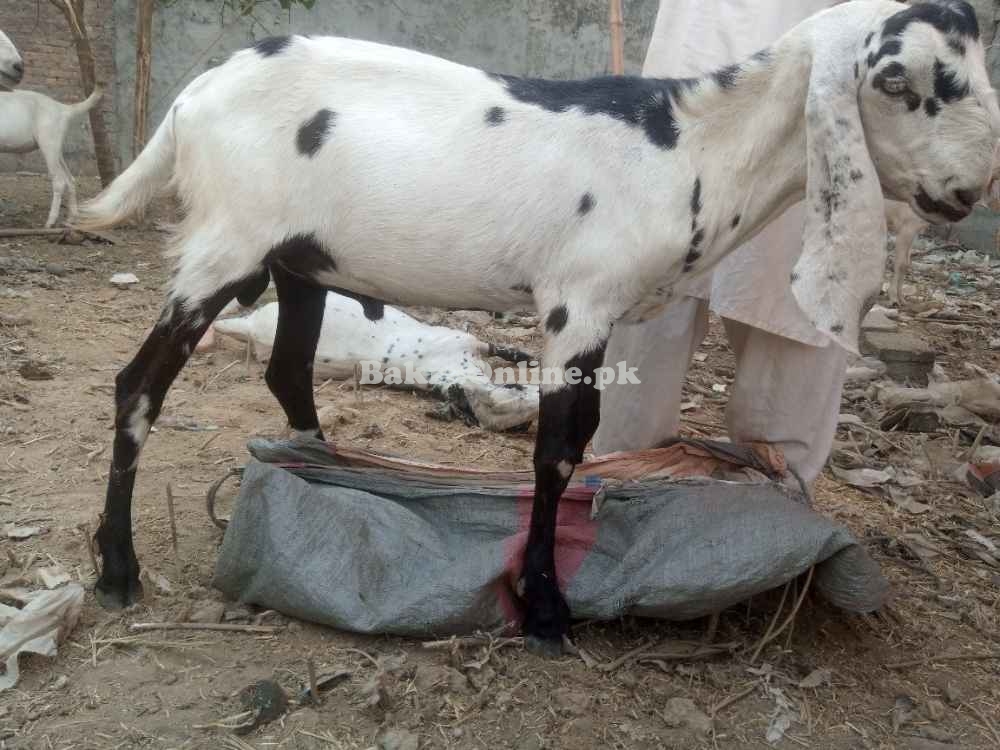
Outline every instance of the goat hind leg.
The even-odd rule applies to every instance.
[[[236,296],[238,285],[230,284],[199,303],[184,307],[176,300],[170,302],[134,358],[116,377],[115,388],[116,413],[113,452],[104,510],[96,538],[102,561],[102,568],[94,592],[100,605],[106,609],[125,608],[142,598],[142,588],[139,578],[139,564],[134,550],[131,511],[136,470],[141,449],[160,410],[168,389],[210,324],[228,302]]]
[[[70,220],[75,219],[78,213],[78,204],[76,190],[75,180],[67,165],[63,161],[63,168],[67,179],[66,186],[66,191],[68,214]]]
[[[270,268],[277,292],[279,310],[275,341],[265,376],[269,388],[282,406],[291,429],[297,433],[324,438],[316,412],[313,388],[313,371],[315,354],[322,325],[327,291],[291,273],[277,264]]]
[[[540,401],[535,452],[535,490],[529,535],[524,555],[522,582],[526,611],[522,627],[528,651],[543,656],[556,656],[561,653],[563,636],[568,634],[570,611],[559,589],[555,564],[555,550],[558,504],[576,465],[582,461],[584,449],[596,430],[599,422],[600,394],[596,370],[602,365],[606,341],[606,329],[598,335],[587,336],[568,328],[550,337],[556,339],[546,346],[546,362],[561,361],[564,374],[573,367],[573,375],[579,374],[578,382],[543,386]],[[557,340],[563,337],[573,341],[577,354],[566,360],[556,353],[566,344]]]
[[[62,156],[62,151],[64,132],[62,133],[52,133],[47,137],[40,139],[39,148],[46,163],[52,187],[52,199],[45,227],[49,228],[53,226],[58,218],[61,206],[63,194],[72,178],[66,166]]]
[[[66,184],[63,175],[53,175],[51,180],[52,186],[52,198],[49,213],[45,225],[46,228],[51,228],[55,223],[58,218],[61,206],[63,192],[66,190]]]

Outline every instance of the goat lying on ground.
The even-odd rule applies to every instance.
[[[9,90],[14,88],[21,82],[24,72],[23,60],[19,52],[13,43],[5,33],[0,30],[0,90]]]
[[[493,355],[505,360],[529,362],[532,356],[517,350],[484,342],[472,334],[449,327],[428,325],[387,304],[380,319],[370,320],[359,301],[331,292],[326,295],[323,323],[312,365],[314,377],[341,379],[353,377],[357,363],[366,361],[365,377],[389,373],[388,384],[432,393],[446,401],[467,421],[489,430],[503,431],[530,423],[537,415],[539,392],[537,385],[527,384],[506,387],[484,370],[484,360]],[[258,362],[267,362],[271,359],[280,312],[276,303],[269,303],[246,316],[217,320],[212,327],[221,334],[251,342]],[[397,375],[412,373],[412,382],[403,383]]]
[[[104,562],[96,591],[103,606],[126,606],[142,595],[131,529],[131,502],[138,457],[171,383],[211,321],[230,299],[255,300],[273,275],[280,307],[275,346],[265,377],[294,430],[319,436],[310,368],[322,322],[326,288],[350,290],[377,316],[377,299],[407,305],[509,310],[534,302],[544,322],[543,365],[567,376],[561,383],[542,387],[535,453],[535,496],[519,589],[526,609],[522,625],[530,650],[557,653],[570,616],[559,589],[554,554],[559,500],[599,421],[598,372],[612,324],[640,320],[659,309],[796,200],[807,201],[803,251],[791,279],[796,298],[820,331],[855,352],[860,314],[881,286],[885,249],[884,191],[935,224],[967,216],[986,182],[990,154],[1000,131],[1000,111],[988,80],[974,10],[960,0],[909,5],[875,0],[843,3],[809,18],[751,59],[697,80],[615,77],[581,81],[548,81],[494,75],[413,51],[343,38],[267,38],[197,78],[181,93],[144,151],[111,186],[82,210],[82,229],[114,226],[140,211],[169,183],[188,208],[172,242],[178,264],[161,317],[139,351],[116,379],[116,428],[105,510],[96,538]]]
[[[21,90],[9,92],[0,96],[0,152],[11,153],[27,153],[40,148],[52,182],[52,200],[45,226],[50,227],[54,225],[59,215],[63,194],[66,193],[70,218],[74,217],[78,209],[74,179],[63,157],[63,148],[68,129],[95,106],[103,93],[99,86],[83,101],[68,106],[40,93]]]

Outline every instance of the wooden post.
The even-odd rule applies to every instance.
[[[138,155],[146,143],[148,118],[149,92],[151,73],[151,51],[152,23],[155,0],[139,0],[137,14],[136,78],[135,85],[134,118],[132,152],[133,160]]]
[[[85,95],[92,93],[96,84],[96,64],[84,18],[85,13],[84,0],[50,0],[50,2],[62,12],[66,19],[76,46],[82,82]],[[102,185],[106,187],[115,178],[115,162],[100,106],[90,109],[89,116],[95,149],[95,154]]]
[[[610,0],[610,6],[609,23],[611,35],[611,71],[613,75],[624,75],[623,23],[622,0]]]

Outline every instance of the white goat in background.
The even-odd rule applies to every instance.
[[[11,153],[26,153],[39,149],[44,157],[52,185],[52,200],[45,226],[52,227],[58,218],[64,193],[67,197],[69,217],[74,217],[78,211],[75,182],[63,156],[64,142],[69,129],[96,105],[103,93],[99,86],[83,101],[68,106],[40,93],[22,90],[0,94],[0,152]]]
[[[102,606],[128,606],[142,594],[130,520],[138,457],[172,382],[212,320],[233,297],[248,305],[274,277],[280,308],[275,342],[265,378],[294,429],[322,437],[314,404],[311,365],[322,324],[326,287],[359,296],[371,317],[382,314],[370,298],[398,304],[503,311],[534,303],[544,321],[543,366],[566,376],[542,388],[535,453],[535,497],[518,590],[523,598],[526,645],[538,653],[559,652],[570,614],[558,586],[556,533],[558,503],[599,421],[600,392],[595,387],[611,325],[639,320],[662,308],[795,201],[807,201],[803,251],[791,277],[793,293],[811,321],[836,343],[856,352],[860,316],[882,285],[886,242],[883,191],[933,223],[956,222],[970,213],[988,178],[991,151],[1000,133],[1000,111],[988,78],[975,12],[960,0],[903,5],[887,0],[842,3],[807,19],[753,58],[697,80],[612,77],[578,82],[501,77],[418,52],[350,39],[293,36],[263,40],[194,80],[179,96],[148,145],[130,167],[80,214],[84,230],[112,226],[139,212],[169,184],[189,209],[172,242],[177,265],[161,317],[137,354],[116,378],[116,428],[105,510],[96,536],[104,565],[95,590]]]
[[[894,234],[894,253],[893,276],[889,286],[888,295],[892,304],[900,306],[904,303],[902,289],[904,278],[910,267],[910,259],[913,242],[919,233],[929,226],[928,222],[913,212],[907,204],[898,201],[886,200],[885,207],[888,230]]]
[[[14,89],[21,81],[24,74],[23,60],[18,50],[10,39],[4,32],[0,30],[0,91]]]

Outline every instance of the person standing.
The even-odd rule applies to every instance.
[[[592,445],[596,454],[651,448],[677,434],[683,382],[693,354],[706,334],[710,309],[721,317],[736,360],[735,379],[725,414],[728,433],[733,442],[767,442],[780,448],[799,479],[810,486],[826,463],[835,433],[846,366],[846,352],[814,328],[797,305],[789,285],[790,273],[801,251],[804,216],[801,204],[796,204],[724,260],[702,283],[656,318],[640,324],[614,326],[604,360],[635,366],[641,384],[610,383],[601,394],[601,420]],[[826,0],[661,0],[642,75],[660,77],[696,77],[744,59],[777,40],[782,34],[812,14],[838,3]]]

